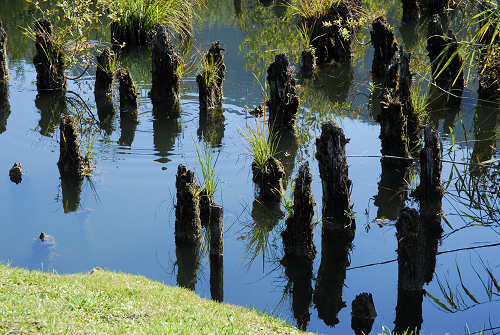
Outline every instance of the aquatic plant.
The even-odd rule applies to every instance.
[[[255,121],[255,129],[254,129],[248,125],[246,131],[242,131],[240,132],[247,142],[249,147],[249,152],[254,161],[259,169],[264,171],[270,158],[276,156],[278,141],[273,131],[269,128],[265,122],[261,123]]]
[[[200,72],[203,73],[203,77],[205,82],[206,87],[212,87],[217,86],[221,78],[221,70],[224,65],[220,62],[215,60],[214,57],[207,57],[201,56],[200,67]]]
[[[197,144],[194,143],[199,163],[201,167],[204,184],[203,189],[205,192],[207,197],[212,201],[216,191],[219,184],[219,180],[216,176],[215,172],[215,168],[219,158],[220,152],[214,155],[212,147],[208,144],[204,144],[202,150],[199,149]]]
[[[319,18],[328,14],[329,11],[332,6],[337,6],[342,0],[299,0],[289,6],[293,14],[298,15],[304,18]]]

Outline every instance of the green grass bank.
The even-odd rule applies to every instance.
[[[143,277],[100,270],[85,274],[61,275],[21,269],[0,265],[0,334],[32,334],[36,333],[51,334],[305,334],[283,321],[257,311],[227,304],[220,304],[200,297],[188,290],[176,287],[170,287]]]

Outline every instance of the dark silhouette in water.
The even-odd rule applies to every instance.
[[[224,298],[224,289],[223,291],[224,286],[223,275],[224,271],[223,262],[223,255],[210,255],[210,288],[211,296],[212,300],[219,302],[223,302]]]
[[[475,109],[474,128],[474,140],[473,149],[471,157],[471,163],[479,163],[490,160],[493,156],[495,152],[496,142],[500,133],[500,114],[496,105],[485,102],[479,101],[478,102]],[[472,175],[480,176],[483,169],[480,167],[474,165],[470,167]]]
[[[94,93],[99,121],[99,126],[105,131],[108,136],[113,132],[113,122],[115,114],[112,98],[112,83],[114,74],[113,69],[114,56],[109,48],[103,50],[101,54],[97,58],[97,62],[95,88]]]
[[[8,83],[0,81],[0,134],[1,134],[6,131],[7,127],[7,120],[10,114],[9,94]]]
[[[360,293],[352,302],[351,323],[351,327],[356,335],[367,335],[371,332],[374,321],[377,315],[374,304],[372,294],[368,293]]]
[[[193,244],[184,244],[176,241],[176,254],[177,260],[176,264],[178,269],[177,278],[177,285],[194,291],[197,280],[197,272],[199,267],[200,261],[200,248],[201,244],[197,242]]]
[[[178,136],[182,131],[182,126],[179,119],[156,118],[156,116],[153,120],[153,137],[154,147],[156,151],[155,155],[159,157],[155,161],[162,163],[167,163],[171,160],[168,157],[170,156],[175,144],[176,140]]]
[[[202,139],[208,144],[213,147],[220,147],[222,143],[222,139],[224,138],[225,126],[225,118],[223,114],[223,108],[214,110],[209,113],[200,113],[199,122],[199,127],[197,131],[198,138],[201,140]]]
[[[54,93],[50,94],[37,95],[35,101],[35,106],[39,109],[41,116],[40,120],[38,125],[40,129],[40,133],[44,136],[51,136],[56,128],[59,124],[61,119],[61,115],[67,114],[67,105],[65,95],[58,93]]]

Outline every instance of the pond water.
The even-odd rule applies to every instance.
[[[371,66],[374,51],[369,44],[355,47],[352,67],[326,69],[313,79],[301,80],[301,110],[298,122],[298,143],[281,141],[280,152],[288,178],[294,178],[301,163],[308,161],[311,168],[316,220],[320,222],[322,193],[314,140],[319,135],[321,121],[333,118],[340,124],[350,141],[346,146],[352,190],[351,198],[356,216],[356,234],[347,259],[324,260],[330,273],[318,289],[316,280],[321,261],[321,223],[314,227],[314,240],[318,252],[314,261],[312,278],[300,269],[287,269],[279,262],[283,257],[282,231],[286,217],[286,209],[271,208],[256,201],[247,144],[240,133],[249,124],[254,126],[254,118],[244,110],[263,103],[262,92],[252,73],[263,79],[264,69],[277,52],[288,52],[293,63],[297,63],[298,45],[291,40],[296,27],[282,19],[283,7],[265,6],[257,1],[212,1],[194,23],[195,48],[205,50],[212,41],[220,40],[225,50],[226,78],[224,85],[224,127],[207,131],[200,130],[197,85],[193,74],[182,81],[181,117],[176,121],[155,120],[148,94],[151,87],[151,55],[147,48],[124,55],[122,62],[130,68],[139,90],[139,124],[135,127],[120,122],[119,112],[107,128],[98,133],[95,145],[96,168],[80,189],[62,187],[57,162],[59,155],[58,115],[80,98],[69,92],[66,101],[37,99],[36,74],[32,61],[34,46],[21,29],[32,21],[32,15],[23,1],[1,0],[0,15],[9,36],[10,80],[8,102],[3,101],[0,117],[0,223],[0,261],[18,267],[63,273],[86,272],[97,266],[116,271],[143,275],[169,285],[191,286],[202,297],[211,298],[209,254],[202,253],[199,265],[189,266],[189,255],[175,248],[174,233],[175,175],[181,162],[202,178],[195,146],[209,140],[219,155],[216,172],[220,182],[214,201],[224,206],[224,245],[223,282],[214,283],[222,286],[224,303],[247,306],[279,316],[310,331],[328,334],[351,334],[351,302],[360,292],[372,293],[377,313],[371,333],[378,334],[383,326],[394,330],[398,297],[398,246],[395,224],[401,204],[387,188],[381,181],[381,175],[397,176],[390,165],[383,172],[380,160],[380,126],[375,120],[370,98]],[[498,296],[500,292],[488,275],[499,276],[498,214],[488,217],[485,208],[476,208],[470,198],[482,204],[478,191],[486,174],[495,182],[499,181],[498,167],[476,178],[465,170],[468,166],[443,162],[443,182],[451,178],[443,200],[443,235],[439,243],[433,280],[423,287],[427,293],[420,305],[408,300],[407,313],[417,319],[422,314],[424,334],[462,334],[500,326]],[[446,103],[430,106],[431,121],[440,131],[445,159],[466,162],[480,156],[482,161],[499,157],[500,114],[497,105],[477,102],[477,81],[472,80],[459,107],[448,107]],[[426,24],[415,28],[415,37],[408,36],[401,24],[402,9],[399,1],[374,1],[386,14],[400,41],[418,57],[424,58]],[[93,85],[95,69],[67,87],[78,93],[95,112]],[[9,180],[7,172],[19,160],[25,171],[22,183],[16,185]],[[499,197],[490,194],[491,208],[499,209]],[[456,300],[447,301],[441,289],[453,291]],[[51,236],[44,243],[37,238],[42,231]],[[370,33],[363,27],[359,38],[366,41]],[[408,197],[406,206],[418,208],[417,202]],[[409,177],[408,186],[413,189],[419,182]],[[359,268],[355,267],[381,262],[387,263]],[[235,4],[241,3],[241,13],[237,13]],[[120,102],[115,94],[115,111]]]

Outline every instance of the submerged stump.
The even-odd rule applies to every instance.
[[[311,190],[312,175],[309,170],[309,165],[306,161],[300,168],[295,180],[293,212],[286,221],[286,228],[282,233],[285,257],[302,257],[308,259],[312,262],[315,256],[316,252],[313,239],[313,229],[314,201]]]
[[[433,81],[441,88],[456,95],[461,95],[464,88],[464,79],[462,67],[463,61],[461,56],[458,52],[458,43],[454,34],[451,30],[448,30],[447,36],[445,36],[439,15],[435,14],[429,23],[427,35],[427,49],[431,64],[433,76]],[[442,69],[449,59],[451,60],[444,70]]]
[[[362,293],[358,294],[352,302],[351,319],[351,327],[356,335],[363,335],[370,334],[375,319],[377,315],[373,300],[372,293]]]
[[[37,74],[37,88],[39,93],[48,92],[65,92],[66,88],[66,79],[64,74],[65,66],[64,58],[62,48],[54,42],[53,33],[54,28],[48,20],[44,19],[40,19],[34,22],[35,42],[35,47],[36,51],[33,61]]]
[[[316,52],[314,48],[312,47],[308,47],[307,49],[302,52],[301,57],[302,61],[302,65],[301,69],[302,73],[305,77],[310,77],[316,69]]]
[[[17,161],[9,171],[9,176],[11,181],[17,184],[21,183],[22,181],[22,177],[23,171],[21,163],[18,162]]]
[[[121,113],[128,113],[137,114],[137,107],[138,109],[137,100],[137,94],[135,85],[132,77],[130,73],[127,69],[120,69],[117,74],[119,81],[120,110]]]
[[[372,66],[372,74],[377,78],[385,78],[388,69],[396,52],[398,51],[398,45],[394,36],[392,29],[388,24],[385,16],[380,16],[373,21],[372,26],[372,31],[370,31],[372,44],[374,48],[374,56]]]
[[[263,168],[258,166],[255,162],[252,163],[253,181],[258,186],[259,192],[259,197],[263,200],[276,201],[280,201],[281,195],[279,191],[281,188],[281,180],[285,177],[285,173],[284,168],[282,164],[277,158],[271,157],[267,162]]]
[[[9,78],[8,56],[7,51],[7,47],[8,37],[3,27],[2,21],[0,19],[0,85],[4,84],[1,82],[7,82]]]
[[[209,225],[210,233],[210,254],[217,256],[223,256],[224,235],[223,212],[223,207],[213,204],[210,207],[210,221]]]
[[[379,116],[380,128],[380,135],[382,150],[382,155],[387,155],[401,157],[410,157],[408,148],[407,125],[407,119],[403,112],[401,102],[395,98],[388,97],[389,101],[382,102],[382,110]]]
[[[90,163],[86,158],[82,156],[80,145],[80,138],[76,122],[73,116],[69,115],[65,115],[62,119],[60,125],[60,136],[59,140],[60,144],[60,156],[57,164],[61,175],[70,176],[78,178],[82,178],[86,174],[87,174],[90,168]]]
[[[206,115],[206,117],[211,114],[222,108],[223,90],[223,84],[225,77],[225,71],[226,67],[224,63],[223,48],[221,48],[219,40],[216,43],[212,44],[204,57],[203,64],[203,69],[201,73],[197,75],[196,80],[198,85],[199,91],[200,115]]]
[[[174,52],[173,45],[168,33],[167,29],[164,25],[160,25],[152,41],[152,87],[150,92],[150,96],[153,104],[153,112],[157,117],[176,118],[180,116],[180,106],[179,102],[180,84],[180,79],[178,73],[178,68],[180,65],[180,57]]]
[[[178,168],[176,179],[177,199],[177,203],[175,209],[176,218],[175,223],[175,239],[176,243],[185,244],[198,244],[201,240],[201,227],[199,201],[200,188],[196,183],[194,173],[181,164]]]
[[[267,74],[267,80],[270,88],[268,104],[269,108],[269,128],[278,131],[288,131],[292,132],[294,130],[299,103],[295,85],[294,70],[289,64],[286,54],[282,53],[275,56],[275,61],[268,67]]]
[[[97,56],[97,61],[96,76],[94,93],[96,100],[101,99],[111,99],[112,91],[112,84],[114,75],[113,70],[114,57],[111,50],[107,48],[102,51],[102,53]]]

